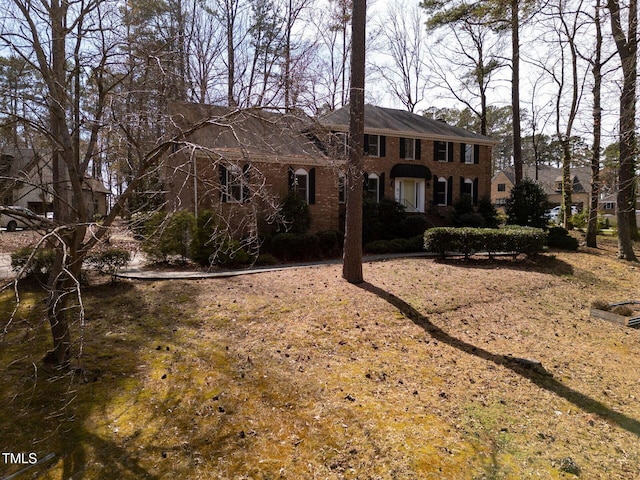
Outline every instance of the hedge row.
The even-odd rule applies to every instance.
[[[529,227],[507,227],[498,229],[441,227],[427,230],[424,235],[424,250],[438,254],[443,257],[449,252],[456,252],[462,254],[467,258],[475,252],[487,252],[491,259],[497,252],[510,253],[515,257],[521,254],[532,256],[537,254],[544,250],[546,239],[546,233],[541,229]]]

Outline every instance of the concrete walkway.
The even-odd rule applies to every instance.
[[[327,265],[342,264],[342,259],[311,262],[286,264],[274,266],[256,267],[239,270],[220,270],[213,272],[205,272],[160,270],[156,271],[137,268],[130,268],[116,275],[121,278],[141,280],[188,280],[214,278],[222,278],[292,269],[307,268],[317,267]],[[426,252],[419,252],[415,253],[374,255],[363,256],[363,262],[371,262],[405,258],[422,258],[433,257],[433,254]]]

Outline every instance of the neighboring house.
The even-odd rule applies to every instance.
[[[53,176],[52,161],[50,156],[41,154],[32,149],[5,148],[0,150],[0,200],[3,205],[13,205],[27,208],[35,213],[43,215],[52,210],[53,197],[52,190]],[[83,187],[84,199],[91,215],[104,216],[108,211],[108,196],[111,192],[97,179],[86,177]]]
[[[406,111],[365,105],[365,191],[375,200],[386,198],[393,199],[404,205],[408,213],[419,213],[434,217],[445,217],[450,213],[452,205],[466,193],[476,205],[479,198],[490,196],[491,166],[491,149],[498,142],[490,138]],[[321,117],[320,122],[346,144],[349,127],[349,107],[347,106]]]
[[[295,189],[307,200],[312,219],[311,231],[342,228],[345,197],[345,180],[349,108],[345,107],[321,117],[318,123],[301,113],[277,113],[261,109],[238,110],[225,107],[171,102],[170,109],[172,120],[178,129],[184,131],[205,120],[207,124],[185,137],[169,156],[165,174],[171,207],[196,211],[211,207],[229,217],[237,212],[252,213],[256,207],[264,209],[264,198],[254,202],[252,191],[261,186],[270,190],[276,200],[281,200],[291,189]],[[394,199],[403,204],[409,213],[431,215],[440,221],[448,215],[454,203],[465,193],[477,204],[479,198],[490,195],[491,149],[497,142],[490,138],[404,111],[366,105],[365,110],[365,193],[376,201],[386,198]]]
[[[548,197],[549,209],[562,204],[562,169],[545,165],[539,165],[536,172],[535,166],[525,165],[523,169],[523,177],[537,181],[542,187]],[[571,169],[572,195],[572,203],[580,211],[588,207],[591,189],[591,167],[577,167]],[[491,184],[491,200],[498,208],[503,207],[510,196],[511,190],[515,184],[515,176],[513,167],[507,167],[494,175]]]

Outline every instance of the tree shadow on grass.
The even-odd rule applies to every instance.
[[[463,352],[504,367],[527,379],[536,385],[565,399],[585,412],[596,414],[614,423],[640,438],[640,421],[615,411],[598,401],[561,383],[546,372],[542,372],[519,359],[493,353],[457,338],[449,334],[434,324],[426,317],[405,301],[395,295],[367,282],[357,285],[362,289],[375,295],[389,303],[427,332],[435,339],[453,347]]]
[[[162,338],[166,338],[165,328],[155,327],[143,319],[137,320],[135,312],[151,316],[144,301],[131,284],[122,282],[113,285],[88,287],[83,291],[86,304],[84,336],[85,359],[70,369],[59,370],[54,367],[42,365],[40,360],[50,344],[50,334],[46,323],[37,312],[38,300],[27,310],[29,317],[23,318],[26,314],[21,312],[11,326],[10,335],[0,338],[0,370],[4,375],[6,395],[0,395],[0,430],[4,430],[0,445],[2,452],[34,452],[41,458],[50,453],[55,455],[54,460],[28,467],[28,473],[20,474],[18,478],[52,470],[63,473],[61,478],[94,478],[96,469],[102,470],[108,478],[160,478],[147,470],[137,450],[128,449],[114,437],[97,433],[85,424],[88,418],[96,417],[95,411],[115,400],[138,365],[138,358],[140,349],[150,349]],[[0,465],[0,478],[19,472],[24,465]],[[5,296],[0,305],[4,309],[11,308],[12,299]],[[75,318],[73,328],[74,342],[80,334],[78,322]],[[42,294],[22,290],[21,297],[34,296],[39,299]]]
[[[460,257],[445,259],[438,258],[434,261],[440,263],[464,268],[475,269],[492,269],[501,268],[518,271],[532,272],[562,276],[574,275],[574,269],[572,265],[551,255],[539,255],[531,258],[526,257],[513,259],[513,256],[501,256],[490,259],[487,257],[471,257],[467,259]]]

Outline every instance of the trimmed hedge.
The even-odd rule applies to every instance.
[[[543,251],[546,240],[546,233],[541,229],[529,227],[510,227],[500,229],[440,227],[427,230],[424,235],[424,250],[439,254],[442,258],[449,252],[459,252],[467,258],[475,252],[486,251],[491,259],[497,252],[512,253],[514,258],[521,254],[532,256]]]
[[[389,240],[378,240],[365,245],[364,250],[368,253],[377,254],[400,253],[410,253],[423,251],[423,235],[419,235],[409,238],[400,238]]]

